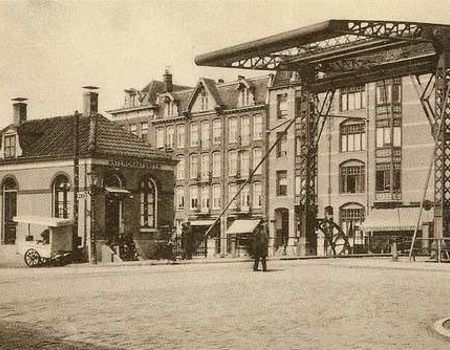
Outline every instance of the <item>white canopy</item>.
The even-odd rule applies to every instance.
[[[259,224],[261,220],[235,220],[228,229],[226,233],[230,235],[231,234],[238,234],[253,233],[253,232]]]
[[[15,217],[14,216],[13,221],[20,223],[25,223],[38,225],[50,227],[57,227],[70,225],[74,224],[72,219],[57,218],[53,217],[31,216],[18,216],[20,217]]]

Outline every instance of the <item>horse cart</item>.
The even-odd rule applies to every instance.
[[[70,263],[72,259],[73,239],[73,221],[68,219],[34,216],[23,216],[21,217],[14,217],[14,221],[18,223],[17,238],[19,253],[23,254],[26,265],[30,267],[49,266],[61,266]]]

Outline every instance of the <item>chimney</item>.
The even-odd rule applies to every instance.
[[[18,97],[19,98],[14,98],[12,99],[13,103],[13,123],[15,127],[17,127],[21,124],[27,120],[27,102],[26,104],[27,99]]]
[[[84,116],[88,116],[92,113],[98,113],[98,93],[94,90],[98,90],[98,87],[92,86],[84,86],[85,91],[83,94],[83,104],[84,110],[83,108],[84,113],[83,114]]]
[[[163,82],[164,92],[172,92],[173,90],[172,74],[170,72],[170,67],[166,67],[165,72],[163,76]]]
[[[220,78],[218,79],[218,83],[224,83],[224,79]]]

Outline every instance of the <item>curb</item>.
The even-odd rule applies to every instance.
[[[437,321],[433,324],[433,327],[436,332],[450,340],[450,328],[443,325],[445,324],[449,322],[450,322],[450,317],[446,317],[448,318],[444,318]]]

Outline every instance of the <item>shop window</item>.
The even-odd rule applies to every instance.
[[[53,183],[53,199],[54,217],[61,218],[69,218],[69,198],[70,186],[68,178],[64,175],[58,175],[55,179]]]
[[[364,164],[354,164],[354,162],[340,165],[340,193],[363,193],[365,188],[365,168]]]
[[[366,149],[366,140],[365,123],[349,123],[345,122],[340,125],[340,134],[341,152],[346,152],[361,151]]]
[[[156,202],[157,204],[156,195],[156,190],[154,182],[150,178],[146,178],[141,181],[140,186],[141,210],[140,209],[141,223],[141,227],[152,228],[156,228]]]

